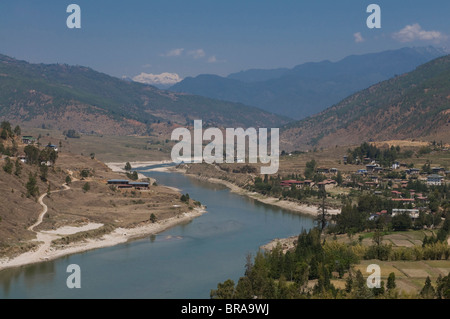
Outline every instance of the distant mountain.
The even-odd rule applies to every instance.
[[[364,141],[377,141],[397,139],[418,139],[450,142],[450,55],[433,60],[419,67],[414,71],[380,83],[349,97],[338,104],[316,115],[298,122],[288,124],[282,129],[281,140],[285,150],[311,149],[315,147],[332,147],[336,145],[345,145],[358,144]]]
[[[316,63],[306,63],[290,69],[258,70],[251,70],[230,74],[227,78],[211,75],[201,75],[194,78],[187,78],[171,87],[170,90],[174,92],[185,92],[229,101],[238,102],[259,107],[267,111],[299,119],[315,114],[336,103],[353,93],[390,78],[413,70],[418,66],[446,54],[443,50],[436,49],[432,47],[424,48],[407,48],[370,54],[349,56],[338,62],[323,61]]]
[[[269,113],[254,107],[197,96],[163,91],[151,86],[109,76],[86,67],[55,64],[33,64],[0,55],[0,118],[36,126],[47,125],[62,129],[76,129],[82,132],[94,132],[106,134],[147,134],[150,130],[150,124],[163,121],[181,125],[192,125],[194,119],[202,119],[205,125],[224,127],[277,127],[288,122],[287,118]]]
[[[266,70],[262,69],[252,69],[231,74],[227,76],[227,78],[244,82],[249,83],[256,82],[260,82],[278,78],[285,75],[285,74],[289,73],[290,69],[286,68],[281,68],[277,69],[270,69]]]

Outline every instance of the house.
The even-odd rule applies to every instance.
[[[420,171],[420,170],[416,168],[412,168],[406,171],[406,172],[411,175],[418,175]]]
[[[50,148],[56,151],[57,153],[58,151],[58,150],[57,146],[49,143],[49,144],[45,147]]]
[[[18,158],[22,163],[26,163],[27,161],[26,155],[24,154],[22,154],[18,156]]]
[[[367,170],[365,169],[359,169],[357,172],[357,174],[363,175],[367,174]]]
[[[397,202],[410,203],[414,203],[415,201],[415,199],[413,198],[392,198],[391,201]]]
[[[393,209],[392,212],[392,217],[394,217],[394,216],[406,213],[407,214],[413,219],[417,219],[419,216],[419,210],[417,209]]]
[[[24,144],[31,145],[35,143],[36,141],[36,139],[32,136],[23,136],[22,139],[22,143]]]
[[[438,186],[442,185],[443,176],[437,175],[438,174],[433,174],[428,176],[427,177],[427,185],[430,186]]]
[[[331,188],[336,186],[336,181],[330,179],[326,179],[328,180],[325,180],[316,184],[318,188],[325,188],[323,189],[327,190]]]
[[[399,198],[401,197],[402,193],[398,191],[392,191],[391,194],[396,197]]]
[[[400,167],[400,163],[399,162],[395,162],[392,166],[391,165],[392,169],[396,170],[397,169]]]
[[[114,179],[112,180],[108,180],[107,183],[109,185],[128,185],[129,183],[129,181],[128,180]]]
[[[439,167],[434,167],[431,169],[433,174],[439,174],[443,169]]]
[[[330,171],[330,173],[335,174],[339,173],[338,172],[338,169],[336,168],[331,168]]]
[[[302,188],[304,184],[304,182],[303,181],[291,180],[285,180],[280,183],[280,185],[281,187],[286,188],[291,188],[292,185],[295,185],[297,189],[298,188]]]
[[[374,172],[377,173],[379,173],[383,171],[383,168],[378,166],[374,168]]]
[[[129,182],[129,185],[135,188],[136,189],[140,190],[144,189],[148,189],[149,187],[149,183],[147,182]]]
[[[366,165],[366,170],[369,172],[374,172],[374,171],[377,166],[378,165],[372,164],[368,164],[370,165]]]
[[[318,173],[329,174],[330,172],[330,170],[328,168],[320,167],[318,168],[317,168],[316,172]]]

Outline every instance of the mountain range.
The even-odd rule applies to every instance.
[[[377,83],[413,70],[418,66],[446,54],[444,50],[428,47],[421,47],[417,48],[405,48],[377,53],[349,56],[337,62],[324,61],[315,63],[305,63],[290,69],[286,68],[267,70],[254,69],[231,74],[225,78],[215,75],[200,75],[194,78],[189,77],[171,87],[169,91],[195,94],[228,101],[238,102],[258,107],[270,112],[298,119],[302,119],[317,113],[339,102],[350,95]]]
[[[160,90],[151,86],[119,79],[96,71],[87,67],[62,64],[33,64],[0,54],[0,119],[37,127],[44,125],[62,130],[75,129],[81,132],[122,135],[131,134],[149,134],[153,123],[166,122],[172,125],[193,125],[194,119],[202,119],[205,125],[217,127],[278,127],[291,119],[239,103],[222,101],[194,95]]]
[[[304,150],[319,147],[333,147],[337,145],[347,145],[358,144],[364,141],[378,141],[398,139],[410,139],[433,140],[450,143],[450,54],[420,66],[413,71],[382,82],[354,94],[335,105],[318,114],[303,120],[291,123],[283,127],[281,135],[282,148],[286,150]]]

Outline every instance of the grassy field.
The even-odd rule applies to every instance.
[[[425,283],[425,279],[429,276],[433,284],[440,275],[445,276],[450,273],[450,260],[432,260],[410,261],[392,261],[370,260],[361,260],[360,263],[354,266],[355,271],[360,270],[366,279],[371,273],[367,272],[367,267],[372,264],[379,265],[381,270],[381,280],[387,283],[387,279],[390,273],[394,273],[396,277],[396,281],[398,290],[403,293],[410,294],[418,293]],[[383,243],[392,244],[393,249],[403,247],[412,247],[416,245],[422,246],[422,241],[425,235],[429,236],[434,232],[427,230],[412,230],[410,231],[385,233]],[[366,246],[373,245],[372,241],[373,233],[360,233],[355,235],[351,238],[346,235],[340,235],[336,237],[338,241],[350,244],[352,241],[357,240],[361,235],[362,241],[362,245]],[[334,279],[333,282],[336,287],[345,287],[345,278],[343,279]]]

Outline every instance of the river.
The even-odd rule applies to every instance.
[[[202,181],[177,173],[147,172],[146,175],[156,179],[159,184],[178,188],[185,194],[207,206],[207,213],[186,224],[177,226],[157,235],[112,247],[99,249],[64,257],[56,260],[0,271],[0,298],[146,298],[157,299],[188,298],[192,299],[209,298],[210,290],[217,288],[217,284],[231,278],[236,282],[243,275],[246,256],[250,253],[255,254],[260,246],[276,238],[281,238],[299,234],[303,229],[307,230],[313,227],[313,219],[309,216],[295,214],[277,207],[269,206],[244,196],[231,193],[225,186]],[[66,283],[69,274],[66,270],[69,264],[78,264],[81,270],[81,289],[68,289]],[[149,166],[140,169],[147,170]]]

